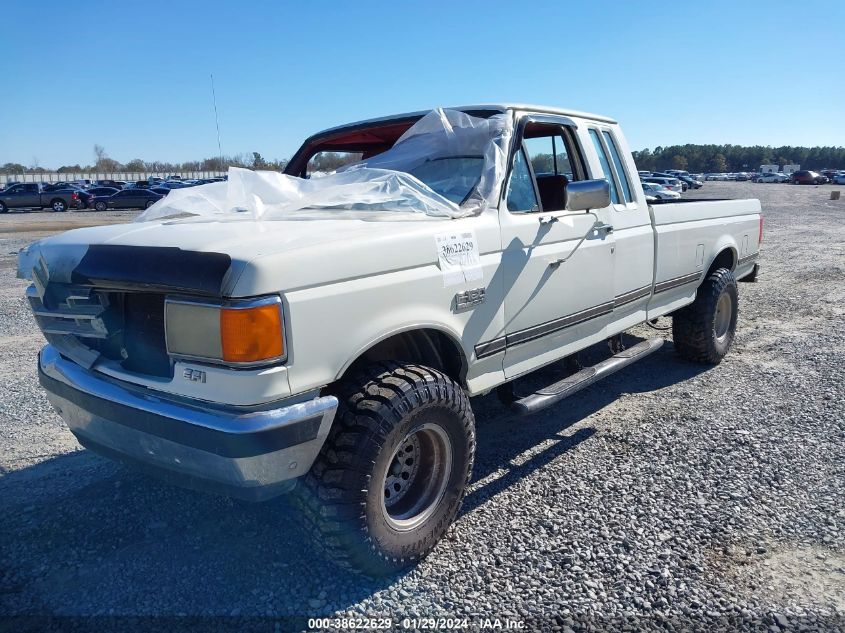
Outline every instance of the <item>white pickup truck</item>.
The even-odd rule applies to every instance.
[[[549,406],[659,348],[662,339],[645,340],[624,350],[617,335],[632,326],[671,314],[675,350],[692,361],[717,364],[732,346],[738,313],[737,279],[755,277],[763,224],[758,200],[690,200],[647,205],[623,131],[612,118],[553,108],[519,105],[488,105],[397,115],[339,127],[311,136],[289,162],[286,175],[233,171],[228,182],[204,185],[158,203],[135,223],[75,230],[37,242],[19,255],[19,274],[33,281],[27,292],[37,322],[49,342],[39,354],[39,376],[51,402],[84,447],[168,476],[180,484],[260,500],[289,490],[320,533],[320,543],[341,563],[375,575],[413,564],[432,549],[456,517],[472,471],[476,430],[470,398],[497,389],[505,404],[521,415]],[[533,393],[517,396],[509,386],[519,377],[609,339],[612,356]],[[327,162],[348,165],[329,175],[311,172]]]

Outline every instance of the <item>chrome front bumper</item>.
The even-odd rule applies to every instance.
[[[251,500],[270,498],[292,487],[294,480],[309,470],[329,431],[339,402],[334,396],[325,396],[297,402],[291,399],[275,408],[222,408],[195,400],[179,399],[91,372],[61,356],[55,348],[47,344],[39,354],[39,379],[53,405],[82,445],[105,456],[134,464],[186,487],[205,489]]]

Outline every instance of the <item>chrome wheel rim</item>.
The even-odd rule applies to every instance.
[[[732,317],[732,302],[728,293],[723,293],[720,297],[717,303],[714,324],[714,330],[717,340],[722,341],[727,337]]]
[[[452,446],[446,431],[437,424],[424,424],[413,431],[401,441],[392,456],[384,474],[381,497],[383,517],[390,526],[399,531],[412,530],[427,520],[435,511],[445,493],[452,467]]]
[[[57,202],[53,204],[53,207],[54,211],[59,212],[63,211],[64,206],[61,202]]]

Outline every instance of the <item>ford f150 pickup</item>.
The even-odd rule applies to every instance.
[[[78,229],[37,242],[19,255],[19,274],[33,281],[26,293],[48,344],[39,355],[39,376],[50,400],[82,445],[106,456],[129,462],[185,485],[260,500],[288,491],[321,535],[319,541],[339,562],[371,574],[386,574],[414,563],[434,547],[457,515],[473,468],[476,432],[470,397],[496,390],[515,414],[527,414],[554,404],[658,349],[663,339],[644,340],[624,350],[619,334],[638,324],[671,314],[674,347],[691,362],[718,363],[731,347],[738,317],[738,278],[755,278],[763,223],[758,200],[684,200],[647,204],[622,129],[612,118],[553,108],[518,105],[486,105],[398,115],[334,128],[310,137],[292,158],[284,175],[233,169],[227,182],[174,191],[131,224]],[[608,339],[612,343],[608,358],[530,394],[514,394],[513,380]],[[315,172],[315,157],[329,153],[346,166],[331,174]]]

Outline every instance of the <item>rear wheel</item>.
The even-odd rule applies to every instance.
[[[8,210],[8,208],[6,204],[0,201],[0,213],[6,213]]]
[[[429,553],[450,526],[459,511],[471,473],[475,447],[474,419],[466,393],[455,381],[437,370],[414,364],[384,363],[373,365],[341,383],[338,388],[339,407],[333,427],[311,470],[294,491],[294,497],[305,518],[320,534],[319,543],[338,564],[374,576],[389,574],[414,564]]]
[[[56,199],[51,202],[51,207],[54,212],[65,212],[67,209],[67,205],[64,200],[60,199]]]
[[[108,207],[106,203],[102,201],[98,201],[97,203],[96,201],[94,206],[95,210],[101,212],[106,211]]]
[[[694,302],[673,314],[673,337],[675,348],[681,356],[691,361],[710,364],[717,364],[724,358],[731,346],[734,339],[738,313],[738,295],[737,284],[732,272],[726,268],[719,268],[708,276],[699,288]]]
[[[144,208],[147,209],[152,206],[155,202],[154,200],[149,200],[145,202]]]

